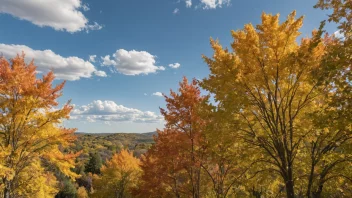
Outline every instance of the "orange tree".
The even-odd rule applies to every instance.
[[[65,81],[53,87],[54,74],[50,72],[41,79],[36,79],[36,67],[32,61],[28,64],[24,63],[24,55],[18,56],[11,60],[11,64],[4,58],[0,58],[0,179],[0,192],[5,198],[21,196],[28,197],[44,197],[53,196],[57,191],[56,180],[52,173],[45,167],[54,167],[65,175],[74,178],[78,176],[69,169],[74,168],[74,160],[77,154],[66,154],[62,152],[62,148],[68,147],[75,139],[74,133],[75,129],[67,129],[60,126],[62,120],[68,118],[72,107],[68,103],[60,109],[57,109],[58,103],[56,99],[61,96]],[[46,166],[42,166],[45,162]]]
[[[153,197],[159,195],[181,197],[187,196],[196,197],[200,197],[205,196],[207,189],[206,185],[208,178],[203,177],[207,175],[202,171],[202,167],[205,162],[207,142],[204,135],[206,120],[201,117],[199,113],[199,108],[201,104],[207,101],[207,97],[201,96],[196,80],[189,83],[187,79],[183,77],[183,81],[180,83],[179,94],[171,90],[170,97],[166,96],[167,108],[160,110],[166,121],[165,128],[161,130],[155,138],[155,144],[142,159],[142,168],[144,172],[142,178],[143,181],[139,191],[140,196],[148,196]]]

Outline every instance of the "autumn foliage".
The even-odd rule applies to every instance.
[[[250,196],[263,197],[302,197],[351,196],[351,184],[352,178],[350,166],[351,160],[351,75],[350,27],[345,25],[350,22],[350,4],[345,2],[340,10],[338,1],[322,1],[317,6],[324,8],[334,7],[335,14],[331,15],[331,20],[337,22],[342,18],[346,19],[340,26],[342,32],[346,35],[343,39],[324,34],[323,23],[319,29],[312,32],[311,38],[306,37],[297,42],[303,22],[303,17],[296,18],[296,13],[292,12],[283,23],[279,23],[279,15],[262,14],[262,24],[255,26],[248,24],[242,30],[232,31],[233,41],[231,49],[223,48],[217,40],[211,40],[211,45],[214,51],[213,57],[203,57],[210,69],[210,75],[199,83],[202,88],[213,94],[216,104],[209,103],[208,96],[202,97],[196,80],[189,84],[185,78],[180,84],[179,94],[171,91],[170,97],[165,96],[168,110],[160,109],[166,120],[165,128],[155,137],[155,144],[142,159],[143,181],[137,194],[149,197],[246,197]]]
[[[5,198],[16,197],[52,197],[57,196],[70,197],[136,197],[147,198],[174,197],[178,198],[270,197],[306,197],[310,198],[333,197],[352,197],[352,80],[351,76],[352,54],[352,2],[348,0],[319,0],[315,8],[332,9],[327,21],[337,23],[341,37],[327,34],[324,29],[325,21],[310,36],[302,37],[299,31],[303,24],[303,17],[297,17],[295,11],[289,14],[284,22],[280,22],[280,15],[262,14],[261,23],[257,25],[247,24],[241,29],[231,32],[233,40],[229,48],[222,47],[219,40],[210,39],[213,56],[202,56],[210,71],[209,75],[202,80],[182,78],[177,91],[171,90],[169,95],[164,95],[167,108],[160,108],[166,125],[154,135],[154,144],[146,146],[144,154],[139,158],[121,144],[115,145],[108,144],[110,155],[105,155],[107,149],[100,145],[92,145],[104,140],[89,136],[91,147],[80,160],[80,164],[75,166],[75,160],[81,153],[68,152],[75,140],[74,129],[62,128],[62,121],[68,118],[72,107],[69,103],[60,108],[56,100],[61,96],[64,82],[53,86],[54,75],[51,71],[38,80],[34,62],[26,64],[23,56],[17,56],[9,63],[4,57],[0,60],[0,195]]]
[[[61,94],[64,83],[59,84],[53,87],[52,84],[54,77],[52,72],[44,75],[42,79],[36,79],[36,68],[32,61],[27,65],[24,60],[24,54],[11,60],[11,64],[4,58],[0,58],[0,149],[0,191],[4,197],[46,197],[55,195],[58,192],[56,187],[57,183],[55,177],[47,167],[48,164],[65,175],[73,179],[78,176],[70,170],[74,167],[74,161],[76,154],[63,153],[61,149],[70,146],[76,137],[72,135],[75,129],[67,129],[59,126],[63,119],[67,119],[72,108],[68,103],[61,108],[57,109],[58,104],[56,100]]]
[[[126,150],[122,150],[117,154],[113,155],[111,159],[101,168],[101,176],[95,175],[93,179],[93,183],[95,190],[91,197],[97,197],[101,198],[110,197],[124,198],[131,197],[130,191],[137,186],[139,177],[141,172],[139,159],[135,158],[132,153]]]
[[[196,85],[195,79],[189,84],[185,77],[180,84],[179,93],[171,91],[169,97],[165,96],[167,104],[167,110],[161,108],[161,113],[164,115],[166,122],[164,130],[158,132],[155,138],[155,144],[142,159],[142,168],[144,172],[143,177],[143,184],[139,193],[140,197],[147,196],[153,197],[158,195],[178,197],[185,196],[199,197],[202,192],[202,184],[203,180],[201,170],[204,159],[205,145],[205,140],[203,136],[203,132],[206,120],[202,119],[197,112],[200,105],[208,98],[201,97],[199,88]]]
[[[312,38],[304,38],[297,44],[297,39],[300,34],[298,30],[302,26],[303,18],[295,19],[295,12],[292,12],[284,23],[279,24],[279,15],[262,14],[262,24],[256,26],[246,25],[243,30],[231,31],[234,40],[231,46],[233,51],[223,48],[218,41],[210,40],[214,52],[213,58],[204,57],[205,61],[210,66],[211,74],[201,83],[204,88],[214,94],[220,108],[226,108],[229,116],[233,116],[237,124],[234,128],[242,139],[242,144],[253,152],[252,156],[245,159],[253,165],[248,172],[248,176],[255,178],[271,176],[271,181],[278,181],[277,186],[267,190],[268,195],[282,194],[284,190],[287,197],[294,197],[298,195],[310,197],[321,197],[324,189],[331,194],[334,188],[345,188],[349,183],[351,176],[348,164],[351,160],[349,153],[349,146],[351,137],[351,123],[344,116],[345,111],[336,106],[348,105],[339,101],[348,95],[339,94],[340,89],[338,85],[342,83],[346,88],[351,86],[350,82],[344,83],[345,79],[338,78],[336,83],[327,82],[325,78],[330,75],[321,76],[325,72],[329,74],[337,72],[342,72],[341,68],[328,68],[324,65],[327,54],[330,58],[329,47],[339,42],[336,38],[327,36],[321,38],[322,30],[313,31]],[[260,184],[252,185],[258,188]]]

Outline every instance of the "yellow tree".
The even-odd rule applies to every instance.
[[[315,8],[328,9],[332,9],[333,13],[329,15],[329,19],[328,19],[330,22],[334,22],[339,24],[338,28],[339,28],[340,33],[345,34],[343,35],[347,38],[345,39],[351,39],[352,33],[352,2],[349,0],[318,0],[318,2],[315,6]]]
[[[312,167],[310,177],[311,182],[307,191],[307,196],[321,197],[324,189],[326,190],[324,196],[335,196],[348,197],[352,196],[352,192],[348,189],[352,188],[351,171],[350,165],[352,158],[351,154],[352,150],[351,144],[352,116],[352,74],[351,70],[352,64],[352,1],[348,0],[319,0],[315,7],[323,9],[332,9],[332,14],[329,15],[328,21],[338,23],[338,31],[336,31],[334,36],[325,36],[324,40],[327,46],[325,55],[322,60],[320,70],[316,74],[317,78],[321,84],[321,86],[325,86],[329,88],[326,94],[326,103],[323,110],[315,113],[315,127],[320,130],[320,135],[314,138],[310,148],[311,156],[311,162],[316,165]],[[323,21],[320,30],[322,33],[325,21]],[[308,194],[309,190],[312,193]]]
[[[36,68],[33,61],[27,65],[24,60],[24,55],[18,56],[11,60],[11,64],[4,58],[0,58],[0,175],[1,179],[0,184],[0,188],[5,198],[20,196],[32,197],[34,189],[43,189],[46,184],[48,189],[54,187],[56,183],[51,181],[45,182],[46,178],[52,178],[52,176],[43,165],[44,163],[56,168],[67,176],[74,178],[77,175],[69,170],[74,167],[74,160],[77,154],[67,154],[63,153],[61,148],[69,146],[75,139],[74,133],[75,129],[67,129],[59,126],[62,120],[68,118],[72,107],[67,103],[62,109],[56,109],[58,104],[56,99],[62,95],[61,91],[64,86],[64,82],[52,88],[54,75],[51,71],[40,79],[36,79]],[[33,170],[38,170],[37,175],[33,175]],[[53,190],[45,190],[50,194]],[[31,189],[26,188],[32,185]]]
[[[286,21],[280,24],[278,15],[262,14],[262,24],[255,26],[249,24],[245,25],[244,30],[232,31],[234,41],[231,45],[233,52],[223,48],[218,41],[211,40],[211,44],[214,50],[213,58],[204,57],[212,73],[203,81],[202,86],[214,94],[216,99],[220,104],[236,122],[240,122],[238,132],[242,139],[255,154],[255,158],[246,158],[251,163],[261,164],[258,170],[252,173],[258,175],[267,172],[276,174],[282,179],[278,186],[283,185],[288,198],[304,194],[308,196],[314,193],[308,188],[310,184],[336,176],[333,171],[345,167],[341,165],[351,160],[350,156],[336,148],[342,148],[347,145],[351,136],[350,126],[339,128],[336,122],[321,126],[318,117],[332,115],[326,109],[336,110],[330,102],[335,96],[341,99],[331,83],[323,84],[320,75],[322,71],[321,65],[327,52],[327,47],[330,43],[319,37],[322,31],[313,31],[313,39],[303,38],[299,45],[296,40],[300,34],[299,30],[303,23],[303,16],[295,20],[295,11],[288,16]],[[309,148],[315,148],[315,144],[319,144],[319,148],[309,153]],[[319,152],[319,162],[312,162]],[[317,190],[321,193],[323,185],[318,185]],[[341,178],[347,175],[340,175]]]
[[[82,186],[78,188],[77,193],[77,197],[80,198],[88,198],[89,197],[87,192],[85,188],[85,187]]]
[[[338,30],[334,33],[338,36],[327,38],[328,45],[327,52],[323,59],[321,72],[317,74],[325,77],[321,79],[322,84],[328,84],[333,85],[337,96],[330,102],[339,108],[341,114],[343,110],[344,117],[350,118],[349,123],[351,121],[352,107],[351,101],[352,99],[352,74],[351,70],[352,64],[352,1],[348,0],[319,0],[315,7],[323,9],[332,9],[332,13],[329,17],[329,22],[334,22],[338,24]],[[326,23],[323,20],[323,25]]]
[[[57,192],[59,191],[57,187],[57,180],[53,174],[49,172],[45,171],[45,170],[38,161],[36,162],[31,164],[27,167],[20,173],[19,173],[17,177],[19,178],[17,183],[16,196],[23,197],[37,197],[39,198],[54,197]]]
[[[199,114],[202,115],[203,119],[209,120],[203,133],[207,141],[206,147],[207,147],[205,160],[202,164],[202,168],[210,178],[210,183],[213,190],[209,192],[209,196],[218,198],[233,197],[231,196],[238,197],[248,196],[248,189],[245,188],[244,180],[246,174],[249,169],[248,163],[242,159],[249,154],[252,155],[252,153],[247,153],[248,149],[243,144],[235,129],[239,127],[235,123],[219,104],[216,107],[204,102],[199,109]]]
[[[132,152],[125,150],[121,150],[121,152],[117,154],[114,154],[112,158],[101,168],[101,176],[94,175],[93,181],[93,185],[94,193],[91,195],[94,197],[99,197],[103,198],[108,197],[113,197],[122,198],[131,197],[131,192],[138,184],[141,173],[140,160],[134,157]]]

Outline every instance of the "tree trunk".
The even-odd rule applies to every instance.
[[[197,192],[196,197],[199,198],[200,196],[200,184],[201,186],[200,181],[201,178],[200,177],[201,174],[200,169],[201,168],[197,167],[197,185],[196,183],[197,188]]]
[[[287,176],[285,187],[286,185],[286,194],[287,198],[294,198],[295,196],[294,191],[294,187],[293,176],[292,169],[291,165],[288,165],[287,175],[288,177]]]
[[[313,160],[311,167],[310,175],[309,177],[308,186],[306,194],[307,198],[311,198],[311,188],[313,183],[314,171],[315,164]]]
[[[10,185],[11,185],[10,182],[5,179],[3,179],[4,187],[5,185],[4,192],[4,198],[10,198],[11,197],[10,194],[11,191],[10,188],[11,190]]]
[[[223,185],[224,187],[223,182],[223,181],[221,178],[219,182],[219,186],[218,193],[220,198],[226,197],[223,195],[224,194]]]
[[[256,198],[260,198],[263,196],[261,194],[263,193],[259,191],[257,191],[254,187],[253,185],[252,191],[252,195]]]
[[[287,181],[286,182],[286,192],[287,198],[294,198],[294,187],[292,179],[291,179]]]
[[[4,193],[4,198],[10,198],[10,190],[6,187],[5,186]]]
[[[323,185],[319,185],[319,189],[318,187],[317,191],[313,192],[313,198],[320,198],[322,193],[323,187]]]

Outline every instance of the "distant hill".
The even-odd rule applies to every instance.
[[[118,152],[122,149],[127,149],[134,152],[135,156],[139,157],[147,151],[148,149],[154,142],[153,136],[157,132],[139,133],[90,133],[78,132],[74,134],[78,137],[74,144],[70,150],[75,152],[82,151],[82,153],[77,160],[81,163],[85,163],[88,159],[89,153],[99,153],[104,161],[112,156],[113,153]]]
[[[79,132],[75,132],[75,134],[91,135],[104,136],[108,135],[121,134],[136,134],[147,135],[151,135],[151,136],[155,134],[157,134],[155,130],[154,132],[150,132],[136,133],[95,133]]]

